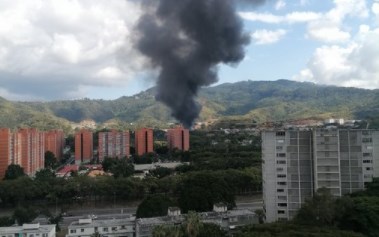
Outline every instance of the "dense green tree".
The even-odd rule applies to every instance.
[[[240,237],[306,237],[364,237],[364,235],[358,233],[347,231],[343,231],[339,230],[334,227],[320,227],[316,225],[311,226],[309,225],[299,225],[291,223],[275,223],[271,224],[251,225],[243,227],[237,234],[233,236]]]
[[[15,220],[11,217],[3,216],[5,217],[0,217],[0,227],[5,227],[12,226],[14,224]]]
[[[330,193],[326,188],[321,188],[315,193],[313,197],[305,202],[302,207],[298,212],[295,218],[295,222],[301,224],[317,225],[318,226],[332,225],[334,224],[336,212],[335,207],[335,200]]]
[[[202,229],[203,224],[200,219],[200,218],[196,212],[194,212],[190,211],[186,216],[186,220],[184,225],[185,231],[188,237],[197,237],[199,234],[201,227]]]
[[[46,168],[53,169],[57,166],[58,162],[58,161],[53,152],[49,151],[46,151],[44,157],[44,167]]]
[[[127,160],[126,158],[121,158],[123,159],[117,159],[117,162],[111,166],[110,171],[113,175],[115,178],[124,177],[128,177],[134,174],[134,165]]]
[[[152,234],[153,237],[184,237],[183,230],[181,226],[167,226],[162,225],[154,227]]]
[[[265,215],[263,210],[262,209],[259,209],[255,210],[255,213],[258,219],[259,223],[259,224],[263,224],[264,222],[264,217]]]
[[[171,199],[164,195],[160,194],[156,194],[149,196],[142,201],[139,205],[136,212],[136,217],[139,218],[143,218],[159,216],[163,216],[167,215],[168,207],[173,206],[173,201],[172,203]]]
[[[336,201],[336,221],[339,228],[347,230],[351,230],[362,233],[368,236],[372,237],[376,236],[379,232],[379,197],[370,196],[366,197],[356,197],[352,198],[348,197],[344,197]]]
[[[105,157],[103,161],[102,162],[102,167],[105,172],[109,172],[112,166],[113,167],[116,163],[117,165],[117,159],[109,157]]]
[[[53,215],[49,217],[49,224],[55,224],[56,226],[56,231],[59,232],[61,230],[60,225],[60,221],[61,223],[63,221],[63,217],[61,212],[60,214],[59,214],[55,216]]]
[[[18,225],[22,225],[25,223],[29,223],[33,221],[37,216],[38,215],[33,208],[27,207],[27,208],[19,206],[14,210],[13,217],[16,221]]]
[[[226,231],[225,231],[218,225],[211,223],[203,223],[199,231],[199,235],[198,233],[197,237],[226,237],[228,236]]]
[[[171,175],[174,171],[172,169],[164,167],[158,167],[155,169],[150,171],[149,173],[153,176],[160,179],[161,178]]]
[[[56,176],[55,172],[50,169],[46,168],[36,172],[35,176],[35,180],[37,181],[46,183],[47,182],[53,182],[55,180]]]
[[[125,157],[120,159],[116,158],[113,158],[107,157],[103,160],[102,165],[103,169],[107,172],[111,172],[114,176],[115,178],[124,177],[128,177],[134,174],[134,167],[132,163],[126,158]]]
[[[227,204],[229,208],[235,207],[235,203],[233,191],[232,184],[228,184],[225,180],[218,177],[213,173],[202,171],[202,172],[189,173],[179,185],[178,190],[179,196],[178,200],[181,210],[186,213],[191,210],[196,211],[207,211],[212,210],[214,204],[221,202]]]
[[[158,161],[158,157],[153,153],[148,153],[141,156],[134,155],[133,160],[134,163],[137,164],[151,164]]]
[[[23,169],[20,165],[14,164],[10,164],[12,165],[9,165],[5,173],[4,180],[13,180],[23,176],[25,176],[25,174]]]

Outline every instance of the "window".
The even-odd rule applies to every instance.
[[[286,182],[277,182],[278,185],[286,185]]]
[[[372,138],[362,138],[362,142],[365,143],[371,143],[372,142]]]
[[[371,157],[373,155],[370,153],[363,153],[363,157]]]
[[[84,232],[84,229],[81,229],[81,232]]]
[[[286,154],[284,153],[277,153],[276,156],[279,157],[286,157]]]
[[[108,232],[108,228],[106,227],[104,227],[103,230],[104,232]]]
[[[277,151],[278,150],[282,150],[283,148],[283,146],[276,146]]]
[[[112,227],[112,231],[117,231],[117,227]]]
[[[283,131],[278,131],[280,132],[276,132],[276,136],[285,136],[285,132]]]
[[[372,170],[372,167],[366,167],[367,172],[368,171]]]
[[[372,160],[363,160],[363,163],[372,163]]]
[[[278,173],[277,178],[286,178],[286,175],[284,174],[279,174]]]
[[[278,141],[277,139],[277,143],[284,143],[284,140],[283,139],[279,139]]]
[[[278,200],[287,200],[287,196],[278,196]]]
[[[278,207],[287,207],[287,203],[278,203]]]
[[[284,192],[284,189],[277,189],[277,192]]]
[[[284,170],[284,169],[280,167],[276,169],[278,173],[279,172],[280,172]]]
[[[279,160],[278,159],[277,164],[286,164],[286,161],[284,160]]]
[[[285,211],[283,210],[278,210],[277,213],[280,214],[285,214]]]
[[[76,230],[70,230],[70,233],[76,233]]]
[[[94,227],[94,231],[97,232],[98,231],[98,227]]]

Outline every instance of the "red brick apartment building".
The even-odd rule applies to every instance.
[[[178,128],[169,129],[167,132],[168,147],[170,150],[175,149],[177,149],[183,151],[188,151],[189,149],[189,130],[182,127],[176,127]]]
[[[99,158],[99,162],[103,161],[105,157],[112,157],[112,158],[116,157],[120,158],[127,157],[130,155],[130,136],[129,131],[118,132],[117,130],[112,130],[108,132],[100,132],[99,135],[99,143],[98,150]]]
[[[28,175],[34,175],[36,171],[44,168],[44,156],[45,150],[44,141],[44,133],[32,128],[25,129],[21,129],[12,133],[10,129],[6,128],[0,128],[0,178],[4,177],[7,167],[11,164],[17,164],[24,168],[24,172]]]
[[[144,154],[153,152],[153,129],[143,128],[136,131],[135,132],[135,146],[136,154],[140,156],[144,155]]]
[[[76,164],[80,164],[84,162],[89,162],[93,157],[93,133],[89,130],[83,129],[81,130],[75,134],[75,162]]]
[[[45,132],[45,151],[49,151],[53,153],[58,160],[62,158],[63,158],[63,151],[65,142],[64,133],[62,130],[50,130],[52,131]]]
[[[29,128],[25,129],[20,129],[18,132],[21,138],[21,167],[23,167],[26,174],[31,175],[40,169],[44,168],[44,157],[45,151],[44,144],[44,133],[39,131],[34,128]]]
[[[11,164],[12,154],[12,135],[10,131],[10,129],[4,128],[0,128],[0,176],[1,180],[5,175],[5,172],[9,164]]]

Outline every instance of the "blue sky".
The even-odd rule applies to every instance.
[[[0,2],[0,96],[12,100],[46,100],[88,98],[107,99],[114,99],[124,95],[132,95],[153,86],[157,72],[147,70],[146,61],[132,46],[133,26],[143,12],[134,1],[102,0],[5,0]],[[323,84],[374,89],[379,88],[379,29],[379,0],[270,0],[256,8],[238,8],[239,14],[243,19],[245,30],[251,37],[251,43],[246,49],[246,57],[240,64],[232,66],[220,65],[218,84],[246,80],[275,80],[283,78],[300,81],[306,81]]]

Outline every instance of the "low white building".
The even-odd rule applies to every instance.
[[[55,237],[56,235],[56,226],[54,225],[41,225],[39,223],[35,224],[23,224],[22,226],[0,227],[0,237]]]
[[[99,234],[102,236],[113,237],[133,237],[135,232],[135,217],[123,219],[99,220],[85,219],[81,219],[70,224],[68,228],[68,232],[66,237],[89,237],[97,232]]]

